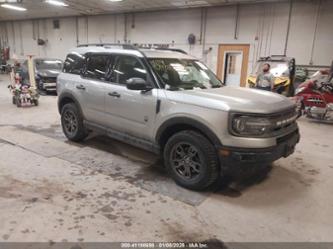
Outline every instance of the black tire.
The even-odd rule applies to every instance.
[[[34,99],[33,102],[34,105],[37,106],[39,105],[39,100],[38,99]]]
[[[62,108],[61,117],[62,128],[65,135],[70,141],[79,142],[83,140],[87,137],[88,134],[85,128],[83,123],[83,119],[82,115],[77,106],[73,103],[68,103]]]
[[[37,90],[42,91],[44,91],[43,86],[43,84],[40,80],[37,84]]]
[[[22,105],[20,98],[17,98],[16,101],[16,105],[19,109]]]
[[[169,174],[177,184],[183,187],[194,190],[203,190],[209,187],[215,183],[219,177],[219,162],[215,148],[209,140],[198,132],[190,130],[186,130],[175,134],[170,138],[164,148],[164,163]],[[185,151],[187,146],[188,148],[183,157],[181,150]],[[195,165],[199,166],[199,170]],[[192,154],[192,158],[188,160],[191,156]]]
[[[303,117],[303,115],[305,111],[305,106],[303,101],[301,101],[301,105],[299,109],[297,106],[297,118],[300,118],[302,115]]]

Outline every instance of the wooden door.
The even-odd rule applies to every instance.
[[[249,53],[250,45],[248,44],[220,44],[218,53],[217,74],[222,81],[228,85],[245,87],[246,85],[247,74],[249,57]]]

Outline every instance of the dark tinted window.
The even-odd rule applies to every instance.
[[[64,65],[63,72],[67,73],[76,74],[80,74],[81,70],[83,67],[85,59],[85,56],[82,55],[77,53],[72,53],[68,55],[64,63]]]
[[[131,79],[132,78],[140,78],[146,80],[147,80],[147,72],[146,70],[140,61],[136,58],[131,56],[121,55],[120,56],[116,56],[114,63],[114,64],[110,81],[115,83],[122,84],[126,84],[127,80]]]
[[[93,55],[89,55],[87,58],[86,62],[86,66],[84,74],[84,76],[89,78],[102,80],[106,80],[107,68],[107,67],[109,63],[109,58],[111,58],[107,55],[99,55],[95,54]]]

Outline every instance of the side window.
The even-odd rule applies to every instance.
[[[64,63],[63,72],[67,73],[76,74],[80,74],[84,64],[85,58],[85,56],[78,53],[72,53],[68,55]]]
[[[108,72],[107,67],[109,63],[109,56],[107,55],[103,55],[93,54],[88,57],[86,61],[86,65],[85,69],[84,76],[88,78],[102,80],[106,80],[107,70]]]
[[[115,59],[111,77],[110,81],[115,83],[122,84],[126,84],[128,79],[135,78],[140,78],[146,81],[147,81],[147,72],[143,65],[142,64],[136,57],[124,55],[120,55],[115,57]]]

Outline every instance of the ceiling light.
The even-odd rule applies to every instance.
[[[20,11],[25,11],[28,9],[14,5],[8,4],[1,4],[1,7],[10,9]]]
[[[205,0],[199,0],[189,1],[181,0],[183,1],[177,0],[179,1],[171,2],[172,5],[179,7],[187,7],[204,6],[210,6],[210,4]]]
[[[44,2],[57,6],[67,7],[69,5],[65,3],[66,2],[55,0],[47,0]]]
[[[115,2],[120,2],[124,0],[110,0],[108,1]]]

